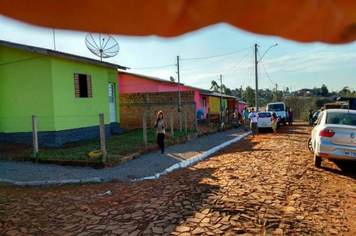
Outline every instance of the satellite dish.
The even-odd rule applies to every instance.
[[[117,42],[112,36],[104,34],[90,33],[88,33],[85,38],[85,42],[88,49],[102,60],[102,58],[108,58],[113,57],[117,55],[119,51],[119,46]]]

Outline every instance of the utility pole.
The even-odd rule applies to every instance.
[[[53,36],[54,46],[54,50],[56,50],[55,36],[55,30],[53,27]]]
[[[276,88],[276,101],[278,101],[278,93],[277,92],[278,84],[275,84]]]
[[[283,86],[282,94],[283,98],[284,103],[285,101],[285,86]]]
[[[258,106],[258,77],[257,66],[259,61],[261,61],[264,56],[268,51],[269,49],[278,45],[279,44],[277,44],[270,46],[260,58],[261,59],[257,60],[257,56],[258,48],[257,50],[258,45],[256,43],[255,46],[255,90],[256,88],[255,95],[255,101],[256,107],[256,111],[257,113],[259,109]]]
[[[179,123],[180,131],[182,131],[181,113],[181,101],[180,86],[180,78],[179,63],[179,56],[177,56],[177,66],[178,82],[178,107],[179,119]]]
[[[221,95],[220,102],[221,110],[220,108],[221,112],[221,124],[223,121],[223,107],[222,102],[223,104],[222,93],[222,75],[220,75],[220,89]]]
[[[257,63],[258,65],[257,56],[257,49],[258,51],[257,46],[259,45],[255,44],[255,100],[256,112],[260,111],[259,110],[258,105],[258,78]]]
[[[242,85],[240,88],[240,93],[241,97],[240,95],[241,101],[243,101],[243,96]]]

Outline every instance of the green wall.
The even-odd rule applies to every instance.
[[[117,83],[117,74],[116,70],[100,66],[58,58],[52,58],[52,72],[53,82],[55,130],[62,130],[99,125],[99,114],[104,113],[105,124],[110,124],[108,84],[110,79]],[[92,85],[92,98],[75,98],[74,77],[74,73],[87,74],[91,75]],[[116,74],[115,81],[110,76],[110,72]]]
[[[0,46],[0,132],[28,132],[32,131],[31,115],[38,115],[38,124],[42,124],[38,128],[39,131],[54,130],[53,115],[54,110],[53,105],[52,88],[50,58],[44,55]]]
[[[32,131],[31,115],[37,115],[38,131],[55,131],[99,125],[99,113],[104,113],[105,121],[105,125],[110,123],[108,88],[108,83],[111,82],[115,84],[116,92],[116,118],[118,122],[120,118],[118,106],[117,70],[113,68],[109,68],[86,63],[49,56],[42,54],[15,49],[4,47],[0,47],[0,132],[28,132]],[[92,98],[75,98],[74,85],[74,73],[90,74],[92,81]]]

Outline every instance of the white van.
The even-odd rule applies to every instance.
[[[275,103],[268,103],[266,107],[266,111],[273,112],[275,112],[278,118],[279,118],[279,122],[284,124],[285,126],[287,122],[287,114],[286,107],[284,102],[277,102]]]

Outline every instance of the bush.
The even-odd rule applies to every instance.
[[[287,97],[285,101],[286,105],[288,108],[292,108],[294,113],[294,117],[295,119],[299,119],[307,121],[309,119],[309,115],[308,110],[309,112],[309,107],[312,107],[312,109],[317,109],[316,104],[316,100],[314,96],[313,98],[307,97]]]

